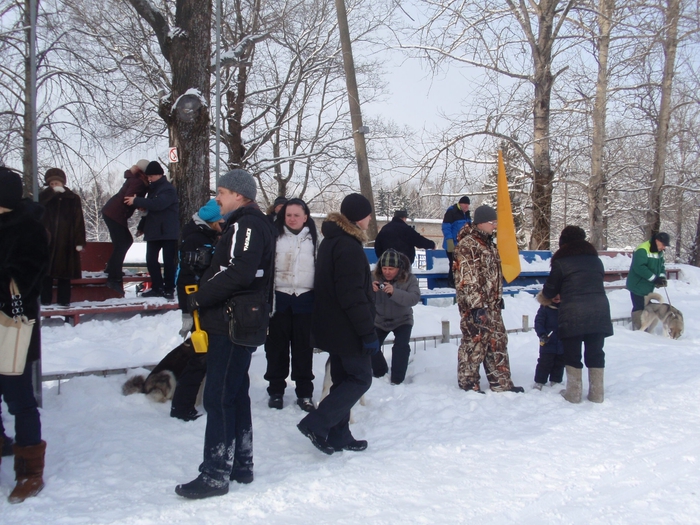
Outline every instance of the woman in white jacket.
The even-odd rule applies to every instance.
[[[294,198],[288,201],[277,214],[275,225],[278,231],[275,261],[275,311],[270,323],[265,349],[267,361],[267,369],[264,377],[269,383],[268,392],[269,396],[268,407],[281,410],[284,405],[283,398],[290,366],[290,346],[291,350],[291,378],[296,384],[297,405],[307,413],[315,409],[313,401],[313,349],[311,343],[311,326],[314,303],[314,293],[313,289],[317,243],[317,231],[308,207],[303,200]]]

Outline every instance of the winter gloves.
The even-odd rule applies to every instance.
[[[667,286],[667,279],[664,277],[659,276],[654,279],[653,284],[654,284],[656,288],[665,287]]]
[[[454,240],[450,238],[449,237],[446,241],[447,248],[447,252],[454,252],[455,248]]]
[[[193,317],[191,314],[183,312],[182,315],[182,327],[180,331],[179,330],[179,335],[184,338],[187,338],[189,334],[193,327]]]
[[[374,340],[368,342],[364,342],[363,347],[366,355],[373,355],[377,354],[380,350],[380,345],[378,339],[375,338]]]
[[[471,310],[473,322],[478,325],[482,325],[486,323],[487,317],[487,310],[484,308],[475,308]]]

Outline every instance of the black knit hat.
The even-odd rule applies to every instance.
[[[18,205],[22,197],[23,188],[20,175],[12,170],[3,166],[4,167],[0,167],[0,207],[14,210]]]
[[[560,247],[566,244],[577,241],[582,241],[586,239],[586,233],[582,228],[578,226],[571,225],[565,227],[562,231],[560,235],[559,242]]]
[[[473,218],[473,224],[476,225],[492,221],[497,221],[497,214],[495,209],[487,205],[481,205],[475,210]]]
[[[370,202],[362,194],[354,193],[345,197],[341,204],[340,213],[353,222],[359,221],[371,214],[372,210]]]
[[[279,205],[284,205],[289,200],[285,197],[283,196],[279,196],[274,200],[273,205],[273,206],[277,207]]]
[[[466,196],[461,197],[459,201],[457,202],[460,204],[470,204],[470,200],[468,196],[464,195]]]
[[[396,210],[394,213],[393,217],[395,218],[399,218],[403,219],[404,218],[408,218],[408,214],[406,210],[402,209],[403,210]]]
[[[664,232],[659,232],[654,236],[655,240],[657,240],[663,244],[666,247],[670,245],[670,236],[668,233]]]
[[[146,168],[144,173],[147,175],[164,175],[164,171],[163,168],[158,161],[151,161]]]

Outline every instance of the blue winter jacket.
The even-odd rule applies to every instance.
[[[442,230],[444,238],[443,243],[443,248],[447,251],[447,240],[451,238],[454,242],[455,247],[458,244],[457,235],[464,225],[472,223],[470,211],[464,212],[463,213],[458,203],[448,208],[444,216],[442,224]]]
[[[557,336],[558,318],[558,308],[553,305],[550,306],[540,306],[536,316],[534,324],[536,333],[540,337],[551,333],[547,342],[544,346],[540,346],[540,353],[564,354],[563,343]]]

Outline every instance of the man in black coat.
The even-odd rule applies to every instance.
[[[210,266],[204,273],[197,292],[188,296],[188,311],[199,310],[202,329],[208,334],[207,373],[203,402],[207,415],[203,459],[199,469],[200,475],[191,482],[175,487],[176,494],[189,499],[199,499],[226,494],[229,489],[229,480],[245,483],[253,482],[252,423],[249,390],[250,382],[248,372],[252,354],[257,348],[233,343],[229,337],[229,325],[225,302],[239,292],[267,290],[273,276],[275,236],[273,226],[254,201],[256,194],[255,179],[243,169],[234,169],[219,179],[216,200],[226,221],[221,238],[216,246]]]
[[[415,259],[415,248],[431,249],[435,249],[435,243],[429,239],[421,235],[414,229],[406,223],[408,215],[406,210],[397,210],[394,214],[393,219],[382,228],[376,237],[374,246],[375,252],[378,258],[388,249],[392,248],[401,253],[407,256],[412,265]]]
[[[367,441],[354,439],[349,428],[350,410],[370,387],[372,380],[371,355],[379,351],[379,344],[374,327],[374,301],[369,264],[362,248],[371,213],[371,206],[368,200],[360,194],[350,194],[342,201],[340,213],[331,213],[322,225],[323,240],[318,251],[314,284],[316,299],[312,329],[317,347],[329,353],[333,385],[328,396],[322,400],[317,409],[306,416],[298,425],[299,430],[310,439],[315,447],[329,455],[342,450],[362,451],[366,449]]]

